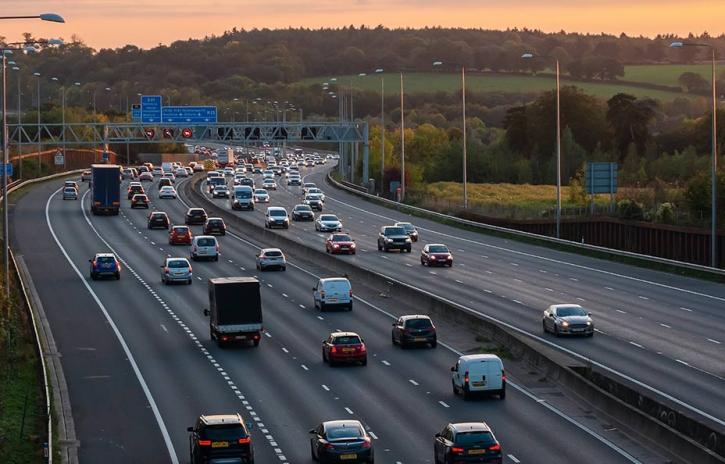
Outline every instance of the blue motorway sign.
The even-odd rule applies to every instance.
[[[8,177],[12,177],[13,175],[13,165],[10,163],[9,163],[5,165],[5,173]],[[0,177],[2,173],[2,170],[0,170]],[[3,165],[1,164],[0,164],[1,167]]]
[[[214,106],[164,106],[162,109],[162,122],[169,123],[217,123],[217,108]]]
[[[144,123],[157,123],[162,121],[162,97],[157,95],[157,96],[142,95],[141,98],[141,121]]]
[[[587,163],[586,170],[586,185],[588,194],[593,194],[608,193],[613,194],[617,192],[617,172],[618,168],[617,163],[601,162],[594,162],[592,163]]]
[[[133,104],[131,110],[131,118],[133,122],[140,122],[142,118],[141,108],[141,104]]]

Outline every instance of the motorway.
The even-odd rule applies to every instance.
[[[12,210],[12,238],[15,252],[27,263],[61,353],[79,439],[81,462],[188,462],[188,427],[199,414],[239,411],[252,421],[257,463],[310,462],[307,430],[323,419],[354,418],[361,420],[372,434],[378,463],[432,463],[432,435],[450,421],[487,420],[502,443],[507,463],[639,462],[618,446],[583,427],[577,419],[551,409],[525,389],[511,387],[506,400],[489,399],[467,402],[451,393],[449,371],[458,354],[442,345],[438,349],[402,350],[390,345],[390,316],[359,301],[353,313],[319,313],[313,310],[310,290],[317,277],[301,262],[292,261],[287,271],[261,274],[266,335],[259,348],[220,349],[208,339],[208,322],[201,309],[208,306],[206,279],[226,275],[257,275],[254,269],[255,244],[231,233],[221,238],[222,258],[217,262],[193,262],[195,281],[191,286],[162,286],[158,267],[166,256],[188,256],[187,247],[169,247],[165,230],[146,230],[146,210],[131,210],[123,195],[121,217],[91,217],[84,185],[82,201],[63,201],[57,193],[62,181],[50,181],[24,193]],[[321,362],[320,342],[332,329],[356,330],[365,338],[372,361],[365,367],[331,368]],[[88,259],[97,251],[115,251],[125,267],[120,281],[91,281],[87,274]],[[373,250],[347,259],[374,260],[384,272],[396,265],[397,275],[404,275],[418,257],[390,255],[384,260]],[[156,187],[148,188],[154,208],[168,212],[173,222],[182,223],[186,206],[179,200],[158,200]],[[360,246],[370,248],[370,237],[383,219],[372,222],[365,213],[356,213],[367,236],[356,232]],[[480,279],[480,273],[458,252],[459,264],[452,269],[461,279]],[[273,204],[294,202],[298,194],[284,190],[272,192]],[[408,270],[422,279],[435,279],[437,292],[445,290],[449,276],[427,277],[417,268]],[[321,243],[320,236],[295,225],[288,233]],[[343,194],[330,192],[329,206]],[[241,213],[260,221],[259,212]],[[361,293],[357,297],[373,300],[376,295]],[[502,299],[492,309],[506,305]],[[467,292],[461,283],[460,296]],[[605,337],[594,336],[596,344]]]
[[[347,231],[357,240],[359,254],[339,257],[407,283],[506,323],[548,344],[592,362],[595,366],[620,376],[651,395],[655,395],[679,409],[708,422],[717,429],[725,429],[725,286],[719,284],[554,250],[463,230],[401,213],[369,202],[328,185],[324,175],[329,169],[303,170],[303,181],[314,182],[326,193],[325,212],[337,214]],[[593,313],[598,333],[591,339],[557,339],[552,335],[543,335],[540,318],[544,309],[553,303],[579,303]],[[376,243],[379,228],[397,221],[411,221],[419,228],[421,240],[413,245],[413,253],[378,253]],[[420,265],[419,254],[424,243],[445,243],[452,249],[455,262],[453,268],[425,268]],[[324,234],[315,232],[312,223],[295,223],[289,231],[276,231],[324,252]],[[291,208],[302,200],[301,187],[289,187],[280,179],[280,191],[272,193],[271,205]],[[265,204],[255,211],[239,213],[241,217],[262,225]],[[213,200],[222,207],[229,208],[225,199]]]

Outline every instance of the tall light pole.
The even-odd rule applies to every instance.
[[[41,142],[41,105],[40,84],[40,80],[41,74],[38,72],[34,72],[32,76],[36,77],[37,83],[37,131],[36,129],[38,140],[37,150],[38,154],[38,177],[42,177],[41,150],[42,149]]]
[[[40,19],[44,21],[48,21],[52,22],[63,23],[65,22],[63,18],[60,15],[52,13],[45,13],[40,15],[18,16],[1,16],[0,20],[25,19]]]
[[[524,53],[521,59],[546,58],[555,60],[556,82],[556,166],[557,170],[556,177],[556,194],[557,198],[556,217],[556,238],[560,238],[561,218],[561,126],[560,97],[560,64],[558,58],[548,55],[536,55],[532,53]]]
[[[384,194],[384,181],[385,159],[385,127],[384,104],[384,97],[385,99],[384,90],[384,72],[383,68],[376,68],[375,73],[381,74],[381,142],[381,169],[380,192]]]
[[[401,119],[401,188],[401,193],[400,202],[404,202],[405,196],[405,135],[404,112],[404,87],[403,74],[404,73],[400,72],[400,97]]]
[[[20,67],[14,65],[11,69],[17,72],[16,76],[17,80],[17,123],[19,129],[21,125],[21,82]],[[21,137],[21,132],[22,131],[18,130],[18,163],[18,178],[22,180],[22,164]],[[7,63],[15,65],[15,61],[11,61]]]
[[[679,41],[671,43],[671,48],[681,48],[686,46],[701,47],[708,47],[711,51],[711,68],[712,100],[711,161],[711,235],[710,258],[712,267],[718,267],[717,250],[717,111],[718,107],[717,102],[716,69],[716,50],[714,46],[704,43],[696,43]]]

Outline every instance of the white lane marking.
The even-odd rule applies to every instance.
[[[306,365],[302,364],[301,365],[301,366],[304,370],[309,371],[309,369]]]
[[[519,264],[511,262],[512,263],[508,263],[511,265],[517,267],[519,266]]]
[[[550,292],[554,292],[554,290],[550,288],[545,288],[545,290]]]
[[[420,384],[413,379],[409,379],[409,381],[412,385],[417,386]]]
[[[682,310],[688,312],[693,312],[693,310],[688,308],[682,307],[679,308]]]
[[[288,298],[288,295],[286,293],[282,293],[282,295],[283,297]]]
[[[330,390],[330,388],[324,384],[321,385],[324,390],[329,392]]]
[[[686,362],[679,359],[675,359],[675,361],[684,365],[689,366],[689,363]]]
[[[446,408],[450,408],[450,406],[448,404],[441,400],[442,401],[438,401],[439,404]]]
[[[640,299],[645,300],[649,300],[649,298],[645,296],[641,296],[641,295],[637,297]]]
[[[284,347],[282,347],[282,351],[286,353],[289,353],[288,349]]]
[[[457,279],[454,281],[460,284],[463,284],[464,282],[458,279]]]
[[[168,333],[168,331],[164,324],[160,324],[161,328],[167,333]]]
[[[620,313],[623,314],[627,314],[627,312],[620,309],[615,309],[615,311]]]
[[[707,341],[717,344],[721,344],[721,342],[717,340],[709,338],[707,338]]]
[[[57,245],[60,249],[69,264],[75,272],[102,312],[118,340],[138,381],[151,408],[160,430],[172,463],[179,464],[179,460],[173,447],[170,436],[157,405],[139,368],[132,353],[118,328],[98,296],[91,287],[69,255],[58,238],[51,224],[49,213],[49,207],[52,200],[60,190],[60,188],[50,195],[46,203],[45,212],[46,223]],[[83,203],[88,192],[87,190],[81,200],[81,207],[83,210]]]
[[[613,291],[614,289],[611,287],[603,287],[607,290]]]
[[[671,329],[672,327],[668,325],[663,323],[659,323],[659,325],[665,328]]]
[[[492,292],[494,291],[487,289],[482,290],[486,293],[490,294],[494,293]]]
[[[372,431],[368,431],[368,433],[372,438],[376,440],[378,439],[377,435],[373,432]],[[398,464],[403,464],[399,461],[397,461]]]
[[[385,365],[387,366],[391,366],[391,364],[386,360],[382,360],[381,362]]]
[[[569,280],[576,282],[580,281],[579,280],[579,279],[572,277],[570,277]]]
[[[640,344],[633,341],[629,341],[629,345],[630,344],[637,347],[641,349],[644,349],[644,347]]]
[[[586,300],[580,297],[576,297],[576,299],[583,302],[586,301]]]
[[[301,304],[299,304],[299,306],[301,309],[305,309],[305,305]]]
[[[515,455],[509,454],[508,453],[507,457],[516,464],[519,464],[520,462],[521,461],[514,456]]]
[[[354,415],[354,412],[348,407],[343,408],[351,415]]]
[[[520,301],[515,299],[511,300],[515,303],[522,305],[524,304]]]

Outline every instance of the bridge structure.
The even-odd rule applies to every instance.
[[[318,122],[312,121],[286,122],[275,122],[174,123],[148,123],[134,122],[112,123],[22,124],[8,124],[8,143],[12,146],[56,146],[63,150],[67,147],[102,146],[107,150],[109,145],[118,144],[176,143],[195,144],[213,143],[234,146],[251,146],[265,144],[287,144],[298,145],[327,143],[336,145],[341,156],[339,168],[344,177],[351,178],[358,161],[358,154],[362,152],[362,167],[361,178],[365,184],[369,176],[369,125],[363,121]]]

